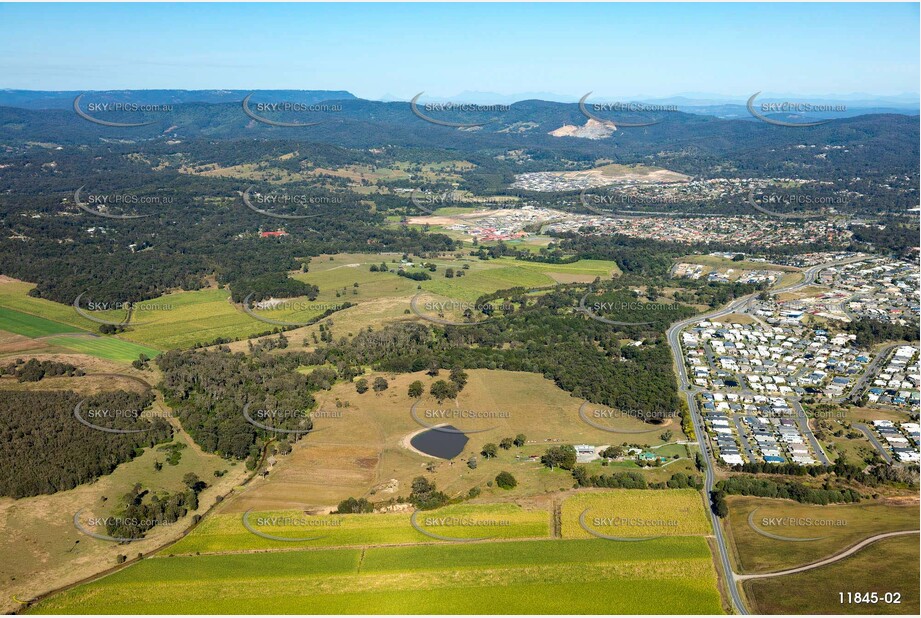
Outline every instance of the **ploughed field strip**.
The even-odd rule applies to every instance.
[[[212,556],[159,557],[143,561],[104,579],[69,590],[32,608],[36,613],[174,613],[178,608],[191,613],[241,613],[256,607],[264,613],[440,613],[447,607],[458,613],[549,613],[608,613],[613,607],[624,613],[644,613],[654,606],[661,613],[721,613],[721,605],[708,545],[703,538],[657,539],[641,543],[619,543],[599,539],[527,541],[504,543],[449,543],[429,545],[259,553]]]

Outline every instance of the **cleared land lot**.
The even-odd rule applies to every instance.
[[[836,563],[793,575],[747,581],[743,584],[754,612],[768,614],[894,614],[917,615],[921,609],[919,604],[919,548],[917,535],[908,535],[879,541]],[[841,592],[862,593],[877,592],[880,598],[879,603],[841,603]],[[885,603],[885,593],[899,593],[899,603]]]
[[[884,532],[918,529],[918,502],[900,505],[867,502],[847,505],[811,505],[785,500],[733,496],[729,498],[731,533],[740,573],[759,573],[775,571],[810,563],[831,556],[864,539]],[[777,536],[798,539],[820,539],[812,541],[786,541],[770,538],[756,532],[747,522],[752,511],[756,511],[751,521],[758,530]]]
[[[702,538],[673,538],[640,543],[617,543],[601,540],[556,540],[424,545],[407,547],[326,550],[149,559],[96,582],[70,590],[35,607],[37,613],[174,613],[178,608],[191,613],[238,613],[256,608],[264,613],[382,613],[386,614],[501,613],[521,614],[544,613],[608,614],[613,608],[625,613],[721,613],[721,604],[709,551]]]

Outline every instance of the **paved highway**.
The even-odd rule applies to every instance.
[[[689,326],[700,321],[718,318],[748,306],[758,294],[753,294],[734,300],[723,308],[678,322],[671,326],[666,334],[671,348],[679,378],[679,388],[685,395],[698,443],[705,462],[705,488],[708,500],[715,483],[714,461],[709,449],[706,433],[687,374],[680,339],[681,332]],[[720,520],[708,506],[707,510],[710,516],[720,555],[720,559],[734,609],[741,614],[749,614],[737,586],[738,576],[732,568],[728,549]],[[810,267],[804,271],[804,279],[800,283],[773,290],[772,294],[799,290],[814,283],[819,272],[826,268],[869,259],[866,257],[857,257]],[[816,452],[827,461],[820,446]],[[807,433],[812,437],[812,431]]]

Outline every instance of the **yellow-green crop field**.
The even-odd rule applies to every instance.
[[[365,545],[379,545],[433,542],[449,542],[424,535],[412,526],[409,513],[304,515],[301,510],[264,512],[253,511],[248,514],[248,523],[255,531],[271,536],[302,540],[283,541],[270,539],[251,532],[243,525],[242,514],[218,514],[210,516],[184,538],[166,551],[170,554],[208,553],[265,549],[287,549]],[[419,527],[433,534],[451,538],[474,539],[485,537],[503,539],[548,537],[550,533],[550,512],[545,510],[527,510],[513,504],[472,505],[467,504],[420,512],[415,519]]]
[[[580,525],[580,515],[587,510],[584,520],[585,526],[602,535],[626,538],[643,538],[665,536],[687,536],[706,535],[711,533],[710,524],[705,513],[700,492],[690,489],[648,490],[636,489],[605,489],[607,490],[582,492],[565,500],[562,506],[562,537],[567,538],[591,538],[592,534]]]
[[[615,610],[622,613],[707,614],[723,613],[708,545],[703,538],[669,538],[640,543],[617,543],[598,539],[455,543],[408,546],[251,553],[214,556],[157,557],[145,560],[100,580],[71,589],[30,608],[37,613],[163,614],[181,611],[186,613],[377,614],[606,614]]]
[[[149,344],[164,349],[183,348],[194,344],[211,342],[220,337],[233,339],[246,337],[272,330],[277,327],[258,320],[244,313],[228,300],[229,293],[226,289],[211,289],[171,293],[137,304],[130,329],[122,335],[126,339]]]
[[[151,358],[157,355],[160,350],[150,346],[140,344],[118,337],[98,335],[94,332],[99,325],[79,316],[72,307],[28,296],[28,291],[35,286],[17,282],[0,283],[0,330],[32,339],[42,338],[41,348],[29,348],[35,352],[53,351],[85,354],[119,362],[129,363],[144,354]]]

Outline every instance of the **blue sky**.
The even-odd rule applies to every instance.
[[[324,4],[0,4],[0,88],[60,90],[170,88],[199,89],[341,89],[369,99],[390,95],[406,99],[421,91],[445,97],[467,91],[501,93],[553,93],[577,97],[591,90],[598,96],[665,96],[680,93],[712,93],[746,96],[756,91],[809,94],[867,93],[889,95],[919,91],[919,4],[771,4]]]

